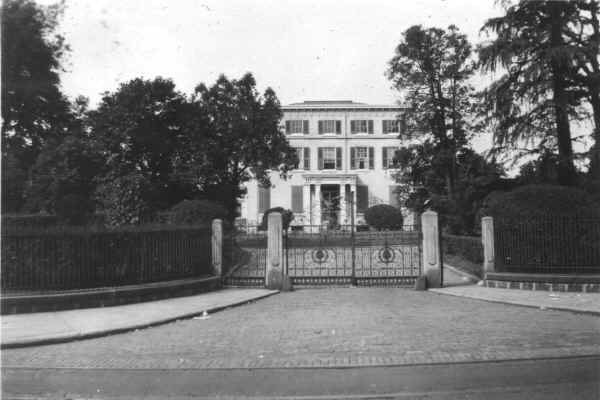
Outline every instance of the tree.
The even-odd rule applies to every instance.
[[[94,209],[93,198],[98,179],[104,171],[105,159],[98,143],[88,130],[87,111],[88,100],[82,96],[75,100],[70,110],[71,120],[68,132],[62,137],[48,140],[40,152],[31,169],[31,181],[25,192],[26,196],[24,210],[28,212],[35,212],[44,211],[54,214],[58,202],[62,204],[61,199],[67,196],[71,199],[76,198],[86,203],[85,209]]]
[[[194,114],[198,116],[195,122],[200,125],[188,139],[192,139],[178,156],[178,173],[196,184],[207,198],[221,203],[228,209],[231,219],[235,218],[239,199],[244,193],[243,184],[253,178],[257,179],[262,185],[270,185],[269,174],[273,169],[285,178],[287,171],[292,169],[297,161],[295,151],[290,146],[280,127],[282,114],[279,101],[275,93],[271,88],[267,88],[262,96],[256,91],[256,82],[251,74],[247,73],[240,80],[229,80],[222,74],[210,88],[200,83],[196,88],[193,100]]]
[[[396,176],[397,181],[402,184],[399,196],[408,208],[418,213],[422,213],[430,208],[440,212],[443,227],[453,233],[458,234],[472,234],[477,232],[479,211],[485,197],[492,191],[504,188],[505,183],[501,178],[503,172],[501,167],[495,163],[489,161],[469,148],[463,148],[456,156],[456,190],[454,198],[450,199],[446,194],[445,187],[444,170],[448,167],[438,160],[436,147],[430,143],[426,143],[420,146],[411,146],[403,148],[396,153],[396,161],[400,171]]]
[[[575,171],[570,122],[570,118],[580,118],[579,98],[571,81],[575,71],[573,63],[574,50],[566,40],[571,29],[570,22],[578,11],[575,2],[543,1],[529,1],[521,0],[518,4],[508,7],[504,16],[489,19],[481,30],[495,33],[498,37],[479,48],[481,66],[484,71],[505,70],[504,74],[483,92],[486,122],[493,127],[496,145],[502,149],[515,147],[524,141],[537,144],[540,149],[558,148],[558,181],[565,186],[575,184]]]
[[[3,187],[20,191],[11,194],[12,202],[3,189],[3,211],[17,211],[21,203],[17,200],[22,199],[23,177],[30,178],[29,170],[45,143],[67,131],[70,122],[69,105],[59,88],[59,74],[61,57],[68,49],[62,37],[55,33],[58,19],[62,12],[62,6],[41,7],[29,0],[5,0],[2,5],[1,43],[2,49],[1,89],[2,139],[2,154],[3,162],[2,175]]]
[[[464,34],[459,33],[458,28],[452,25],[446,30],[435,28],[424,29],[419,24],[405,31],[401,42],[395,50],[395,55],[389,63],[388,77],[397,89],[405,94],[405,100],[410,110],[406,118],[408,130],[417,133],[423,141],[419,146],[433,150],[434,159],[430,162],[443,165],[443,169],[439,170],[445,178],[445,192],[450,199],[454,198],[456,179],[456,154],[467,142],[466,131],[469,125],[468,120],[472,107],[474,90],[468,82],[473,73],[473,64],[470,60],[471,46]]]
[[[572,49],[574,54],[573,61],[575,65],[574,83],[580,86],[580,96],[587,100],[591,106],[594,124],[594,142],[590,154],[590,172],[594,179],[600,180],[600,62],[599,58],[600,50],[600,24],[598,15],[600,4],[597,0],[578,0],[573,3],[577,11],[572,13],[572,18],[565,32],[567,43]]]
[[[388,76],[398,90],[404,93],[405,101],[410,106],[406,118],[408,131],[401,138],[416,140],[396,153],[395,160],[399,169],[395,179],[401,184],[400,196],[408,208],[418,213],[432,207],[443,214],[443,223],[456,232],[470,232],[474,227],[473,221],[476,210],[472,203],[485,195],[480,192],[499,178],[501,172],[497,165],[487,162],[468,148],[468,134],[474,114],[475,92],[469,81],[473,74],[474,64],[471,60],[471,46],[466,38],[454,25],[445,30],[437,28],[424,29],[420,26],[413,26],[403,33],[403,39],[396,49],[396,54],[389,64]]]
[[[145,80],[138,78],[121,85],[116,92],[105,94],[97,110],[91,111],[89,115],[92,136],[96,138],[107,160],[107,172],[102,178],[102,188],[113,188],[112,181],[123,178],[124,182],[133,181],[142,186],[146,184],[153,186],[152,190],[141,190],[139,195],[153,196],[144,200],[154,212],[168,208],[188,197],[192,197],[198,191],[191,183],[182,181],[175,173],[174,166],[177,149],[184,146],[186,133],[185,125],[190,107],[184,95],[176,91],[174,83],[170,80],[159,77],[153,80]],[[116,198],[112,196],[103,196],[105,207],[110,207],[108,200]]]

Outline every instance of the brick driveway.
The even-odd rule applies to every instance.
[[[469,299],[395,288],[322,288],[284,293],[250,304],[222,311],[205,319],[191,319],[134,332],[70,343],[1,351],[3,367],[94,368],[226,368],[384,365],[530,358],[600,354],[600,317],[504,305]]]

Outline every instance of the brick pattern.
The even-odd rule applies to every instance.
[[[491,280],[485,280],[485,286],[491,288],[515,289],[526,290],[561,292],[571,292],[594,293],[600,293],[600,284],[596,283],[583,284],[581,283],[559,283],[537,282],[507,281]]]
[[[152,369],[215,368],[322,367],[393,365],[421,363],[475,361],[543,357],[578,356],[600,354],[600,317],[556,311],[524,308],[432,293],[392,288],[329,288],[325,289],[306,289],[277,295],[247,305],[225,310],[205,318],[191,319],[128,333],[76,342],[28,348],[2,350],[3,367],[76,368],[148,368]]]

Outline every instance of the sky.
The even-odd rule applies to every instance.
[[[390,104],[398,101],[398,93],[391,89],[385,71],[404,30],[414,24],[443,27],[454,24],[467,34],[472,42],[480,42],[479,29],[485,20],[502,12],[493,0],[424,0],[420,1],[382,0],[322,0],[318,1],[282,0],[223,0],[219,1],[203,0],[66,0],[66,9],[59,26],[72,50],[65,60],[62,82],[65,93],[71,97],[83,95],[89,98],[92,106],[97,105],[103,91],[114,91],[120,84],[136,77],[153,78],[157,76],[172,78],[179,90],[189,94],[199,82],[210,84],[222,73],[231,78],[241,77],[247,71],[253,72],[261,91],[270,86],[275,90],[282,104],[308,100],[351,100],[375,104]],[[52,0],[38,0],[42,4],[53,4]]]
[[[64,71],[61,76],[63,90],[71,98],[81,95],[88,97],[92,108],[98,105],[103,92],[116,90],[120,84],[137,77],[152,79],[158,76],[172,79],[179,91],[190,94],[199,83],[211,84],[223,73],[229,78],[238,78],[248,71],[253,73],[260,91],[272,86],[283,105],[306,100],[350,100],[373,104],[393,104],[399,101],[399,96],[385,76],[385,71],[403,32],[412,25],[421,24],[425,27],[445,27],[454,23],[475,44],[487,38],[478,31],[486,19],[501,14],[501,7],[493,0],[277,0],[65,0],[65,10],[58,28],[72,50],[63,61]],[[491,135],[483,135],[471,141],[476,150],[483,152],[491,146]],[[36,0],[43,5],[55,4],[57,0]],[[489,77],[477,83],[485,84]]]

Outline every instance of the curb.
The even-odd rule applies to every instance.
[[[156,320],[151,322],[147,322],[119,328],[110,328],[87,333],[78,333],[62,335],[58,335],[46,338],[19,340],[0,344],[0,349],[8,349],[62,343],[73,341],[100,337],[115,334],[162,325],[182,319],[188,319],[200,315],[205,312],[214,313],[225,309],[250,303],[279,293],[279,290],[274,292],[261,295],[251,299],[236,302],[207,309]]]
[[[477,300],[510,305],[532,308],[540,310],[544,310],[565,311],[580,314],[592,315],[596,316],[600,316],[600,311],[584,310],[571,308],[567,307],[543,306],[528,304],[524,304],[519,302],[508,300],[503,300],[493,299],[478,297],[462,294],[445,292],[443,289],[429,289],[429,291],[433,292],[440,295],[447,295],[457,297],[473,299]]]

